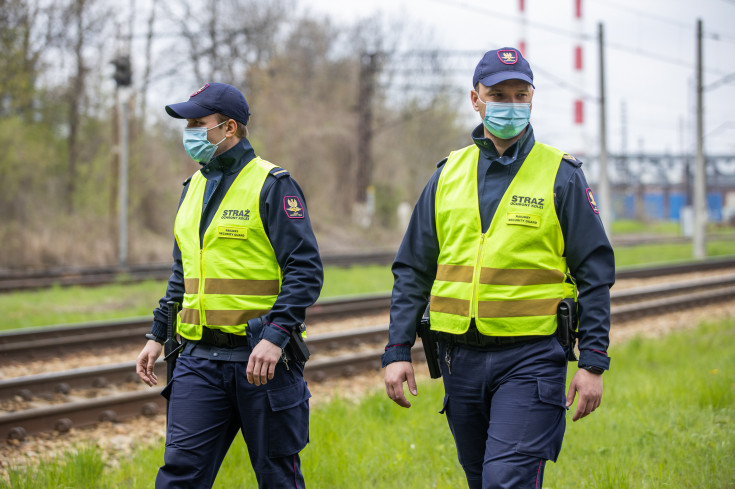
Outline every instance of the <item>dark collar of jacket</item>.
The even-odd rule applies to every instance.
[[[498,152],[491,140],[485,137],[483,124],[479,124],[472,132],[472,136],[473,140],[480,150],[483,157],[492,162],[496,161],[503,165],[508,165],[518,160],[524,160],[535,144],[535,139],[532,126],[528,124],[522,137],[511,145],[505,152],[503,156],[499,156]]]
[[[257,156],[247,138],[243,138],[234,146],[228,150],[210,160],[207,164],[202,166],[202,172],[206,174],[212,171],[219,171],[225,174],[233,174],[238,172],[250,161]]]

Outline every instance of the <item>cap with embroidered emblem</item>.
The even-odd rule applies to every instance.
[[[187,119],[197,119],[215,113],[219,113],[238,121],[246,126],[250,115],[248,103],[242,93],[233,86],[222,83],[207,83],[191,95],[188,101],[169,105],[165,107],[167,113],[174,118]]]
[[[504,81],[512,79],[517,79],[525,81],[533,86],[533,73],[528,62],[517,49],[510,47],[488,51],[483,57],[476,67],[473,78],[473,86],[477,86],[478,82],[487,87],[490,87]]]

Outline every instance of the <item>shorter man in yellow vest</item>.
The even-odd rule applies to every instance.
[[[202,168],[186,181],[175,221],[174,263],[166,294],[154,312],[154,321],[149,339],[137,360],[137,374],[150,386],[158,383],[153,367],[166,337],[167,301],[182,303],[176,331],[185,341],[170,383],[162,390],[169,403],[164,465],[158,470],[156,488],[210,488],[229,447],[238,431],[242,432],[260,488],[304,488],[299,455],[308,440],[309,391],[303,377],[303,364],[283,352],[298,327],[303,323],[306,308],[315,302],[322,287],[323,269],[301,189],[288,172],[256,156],[247,138],[250,113],[246,99],[234,86],[210,82],[192,94],[188,101],[165,107],[170,116],[188,121],[183,133],[184,149]]]
[[[546,460],[556,460],[562,446],[566,410],[579,395],[574,421],[591,413],[601,404],[603,371],[610,367],[607,353],[610,318],[609,289],[614,282],[614,256],[578,160],[554,148],[536,142],[529,120],[534,87],[531,67],[516,48],[505,48],[487,52],[475,69],[470,102],[484,121],[472,133],[474,144],[454,152],[441,162],[419,199],[392,268],[395,279],[391,308],[389,341],[383,357],[387,395],[402,407],[410,407],[402,384],[406,382],[412,395],[418,395],[410,353],[416,337],[416,327],[429,303],[431,328],[438,338],[438,356],[445,388],[444,409],[456,445],[459,459],[471,489],[541,489]],[[557,310],[563,299],[578,301],[580,365],[565,395],[567,359],[573,353],[557,339]]]

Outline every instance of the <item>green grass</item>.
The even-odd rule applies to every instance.
[[[350,295],[354,295],[378,293],[387,293],[391,291],[393,284],[393,276],[390,270],[390,266],[376,265],[371,265],[367,266],[343,267],[325,267],[325,277],[320,299],[324,299]]]
[[[96,449],[92,447],[81,447],[76,451],[70,451],[63,457],[46,460],[42,467],[29,471],[23,471],[13,470],[9,471],[7,480],[0,479],[0,488],[17,489],[65,489],[69,488],[82,489],[95,489],[99,487],[115,487],[113,486],[100,486],[100,479],[105,476],[106,468],[105,463]]]
[[[147,281],[142,283],[126,284],[114,284],[95,287],[63,287],[57,286],[43,290],[14,292],[0,295],[0,309],[3,313],[0,319],[0,331],[27,327],[62,324],[142,316],[152,316],[152,312],[166,289],[166,281]],[[389,266],[375,266],[348,267],[325,267],[325,280],[320,299],[332,298],[337,296],[391,292],[393,278]]]
[[[0,309],[3,313],[0,323],[0,331],[26,327],[83,322],[87,321],[151,315],[160,298],[165,292],[165,281],[146,281],[133,284],[114,284],[95,287],[83,287],[79,286],[65,287],[55,286],[51,288],[33,291],[23,291],[0,294]]]
[[[551,489],[665,489],[716,489],[735,488],[735,355],[731,346],[735,343],[735,318],[717,324],[701,324],[696,330],[676,333],[659,340],[635,339],[611,349],[612,369],[604,375],[605,389],[602,406],[590,416],[572,424],[573,406],[567,414],[568,426],[559,463],[547,465],[544,487]],[[367,396],[360,404],[338,399],[312,409],[310,443],[302,453],[303,468],[309,488],[342,488],[353,487],[421,489],[467,487],[445,419],[439,412],[444,392],[440,381],[420,380],[418,397],[411,399],[413,407],[407,410],[397,407],[380,391]],[[155,445],[135,450],[132,456],[115,458],[116,466],[100,469],[104,459],[92,448],[24,470],[12,470],[12,483],[0,482],[0,488],[151,488],[158,467],[162,462],[162,440],[154,440]],[[221,489],[256,487],[244,444],[239,436],[226,458],[214,487]],[[569,376],[577,368],[571,363]],[[104,482],[91,483],[97,476]]]
[[[147,281],[133,284],[115,284],[96,287],[53,287],[49,289],[0,294],[0,310],[4,313],[0,319],[0,331],[28,327],[63,324],[143,316],[150,316],[165,290],[165,281]],[[325,281],[320,299],[363,294],[387,293],[391,290],[393,279],[389,266],[375,265],[344,268],[331,266],[325,268]],[[692,246],[688,244],[659,245],[616,247],[616,267],[621,268],[647,264],[687,261],[692,259]],[[735,253],[735,243],[731,240],[710,241],[707,245],[708,256],[731,255]]]
[[[693,251],[692,244],[688,243],[684,244],[658,244],[631,246],[630,247],[622,246],[614,248],[615,256],[616,268],[646,265],[658,265],[675,262],[689,261],[693,259]],[[735,241],[731,240],[714,240],[706,243],[707,255],[709,257],[735,255]]]
[[[640,221],[628,219],[621,219],[612,221],[612,232],[614,235],[637,234],[659,235],[664,236],[668,235],[673,236],[677,236],[681,235],[681,224],[677,221]],[[735,229],[730,226],[712,222],[706,225],[707,233],[726,234],[732,233]]]
[[[677,236],[680,232],[680,224],[675,221],[667,221],[647,222],[628,219],[616,219],[611,224],[613,234],[625,234],[644,233],[649,234],[672,235]]]

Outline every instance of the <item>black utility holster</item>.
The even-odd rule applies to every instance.
[[[561,346],[568,350],[568,361],[576,361],[578,360],[574,351],[576,340],[577,314],[577,305],[574,299],[568,298],[562,300],[559,304],[557,311],[557,328],[556,335]]]
[[[423,316],[420,320],[417,326],[417,334],[421,340],[426,360],[431,378],[436,379],[442,376],[439,363],[438,348],[438,343],[436,333],[430,329],[429,307],[427,307]]]

